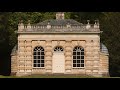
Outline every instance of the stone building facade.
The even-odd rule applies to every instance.
[[[21,22],[19,23],[18,28],[18,43],[14,48],[12,51],[11,56],[11,75],[22,76],[26,75],[43,74],[43,75],[50,74],[64,74],[69,75],[73,74],[78,75],[102,76],[108,76],[109,74],[109,55],[106,46],[101,43],[100,42],[100,34],[101,32],[99,26],[99,22],[95,20],[95,24],[90,24],[88,19],[88,24],[83,24],[76,21],[72,19],[65,19],[64,17],[64,13],[60,12],[56,13],[56,19],[45,20],[45,21],[32,25],[29,22],[26,26]]]

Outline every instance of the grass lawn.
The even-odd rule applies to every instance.
[[[0,75],[0,78],[113,78],[111,77],[99,77],[85,76],[57,76],[59,75],[55,76],[45,76],[47,75],[42,76],[38,75],[40,76],[36,75],[38,76],[24,76],[20,77],[16,76],[4,76]],[[114,78],[115,78],[115,77],[114,76]]]

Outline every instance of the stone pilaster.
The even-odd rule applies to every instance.
[[[65,72],[67,73],[71,73],[72,65],[72,48],[71,44],[72,46],[71,41],[66,41],[65,48]]]
[[[24,75],[25,73],[25,59],[26,55],[25,50],[25,42],[27,41],[23,40],[18,40],[18,56],[17,63],[18,67],[17,65],[18,69],[17,75],[19,76],[20,75]]]
[[[100,65],[99,67],[100,61],[100,41],[96,39],[96,40],[93,41],[93,56],[94,54],[93,59],[93,74],[94,76],[98,76],[99,72],[99,69]]]
[[[109,76],[109,58],[108,54],[102,53],[100,53],[100,72],[99,70],[100,75],[105,76]]]
[[[32,57],[33,55],[32,42],[31,40],[27,40],[25,44],[25,55],[26,53],[25,60],[25,73],[27,74],[31,74],[32,70],[32,66],[33,62],[32,63],[33,58]]]
[[[16,75],[17,69],[17,55],[12,55],[11,58],[11,75]]]
[[[47,40],[45,46],[45,65],[46,73],[50,74],[51,72],[52,74],[52,41],[51,40]]]
[[[93,42],[92,41],[88,39],[87,41],[86,39],[85,50],[85,67],[86,73],[87,75],[91,75],[93,71],[93,55],[94,57],[93,52]]]

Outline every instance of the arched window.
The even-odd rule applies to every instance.
[[[33,52],[34,56],[33,54],[34,58],[33,65],[35,67],[44,67],[44,49],[45,48],[41,47],[38,46],[34,48],[34,54]]]
[[[80,47],[79,48],[78,46],[74,48],[73,51],[73,67],[84,67],[84,48]]]
[[[58,46],[54,49],[54,52],[59,52],[63,51],[63,48]]]

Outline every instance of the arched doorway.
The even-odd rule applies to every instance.
[[[62,47],[56,47],[54,50],[52,64],[52,72],[55,73],[64,73],[65,69],[65,59],[64,52]]]

